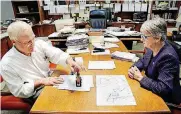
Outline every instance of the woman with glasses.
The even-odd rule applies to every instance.
[[[160,96],[164,99],[164,101],[169,103],[180,104],[181,102],[181,89],[179,81],[179,69],[180,71],[179,63],[179,59],[177,54],[173,47],[166,41],[166,29],[167,31],[166,23],[163,19],[159,18],[154,18],[156,19],[145,21],[140,29],[143,34],[141,38],[143,42],[146,49],[146,53],[145,53],[144,57],[137,62],[128,70],[128,74],[130,78],[134,79],[140,82],[141,87],[151,91],[156,94]],[[145,76],[141,75],[141,71],[145,71]]]

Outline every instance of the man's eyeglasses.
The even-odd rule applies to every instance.
[[[34,41],[34,36],[32,39],[25,43],[23,43],[17,40],[16,41],[21,44],[25,46],[27,46],[31,45]]]

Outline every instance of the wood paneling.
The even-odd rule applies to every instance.
[[[6,37],[1,39],[1,59],[5,54],[5,53],[9,51],[9,49],[11,49],[13,45],[11,41],[8,36]]]

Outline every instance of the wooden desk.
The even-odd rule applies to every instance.
[[[84,114],[88,113],[101,114],[125,113],[123,114],[130,113],[128,114],[135,113],[139,114],[144,113],[170,113],[169,109],[162,99],[156,95],[151,92],[141,88],[139,82],[136,81],[131,79],[127,76],[128,74],[128,68],[133,64],[130,62],[123,61],[117,60],[113,60],[115,61],[116,69],[112,70],[89,70],[86,72],[81,72],[81,74],[93,75],[94,79],[94,84],[96,87],[95,77],[95,75],[117,75],[124,74],[130,86],[136,101],[137,105],[135,106],[96,106],[96,88],[97,87],[91,88],[91,92],[76,92],[78,91],[71,93],[70,91],[64,90],[59,90],[50,86],[49,87],[45,87],[41,94],[37,100],[32,108],[30,113],[53,113],[70,114],[68,113],[75,114]],[[75,55],[78,56],[82,56],[84,60],[84,63],[87,68],[88,64],[88,60],[111,60],[111,57],[107,55],[108,56],[97,56],[95,55],[93,56],[88,53],[84,53],[86,54]],[[122,51],[127,51],[127,50],[121,41],[120,43],[118,43],[120,47],[118,48],[113,48],[112,47],[111,52],[113,52],[117,50]]]

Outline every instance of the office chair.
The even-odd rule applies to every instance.
[[[180,114],[181,112],[181,104],[177,105],[177,104],[170,103],[166,103],[171,109],[172,114]],[[168,43],[171,44],[173,48],[174,48],[178,55],[180,64],[181,64],[181,45],[178,44],[173,41],[171,41],[167,40]],[[179,79],[180,81],[181,79],[181,75]]]
[[[168,43],[172,45],[173,49],[174,48],[178,55],[180,64],[181,64],[181,45],[178,44],[172,41],[167,40]]]
[[[175,41],[181,41],[181,34],[177,34],[179,33],[176,31],[172,31],[172,39],[170,40]]]
[[[90,12],[90,18],[89,16],[90,20],[90,24],[93,29],[105,29],[107,24],[106,11],[107,10],[93,10],[91,11]]]

